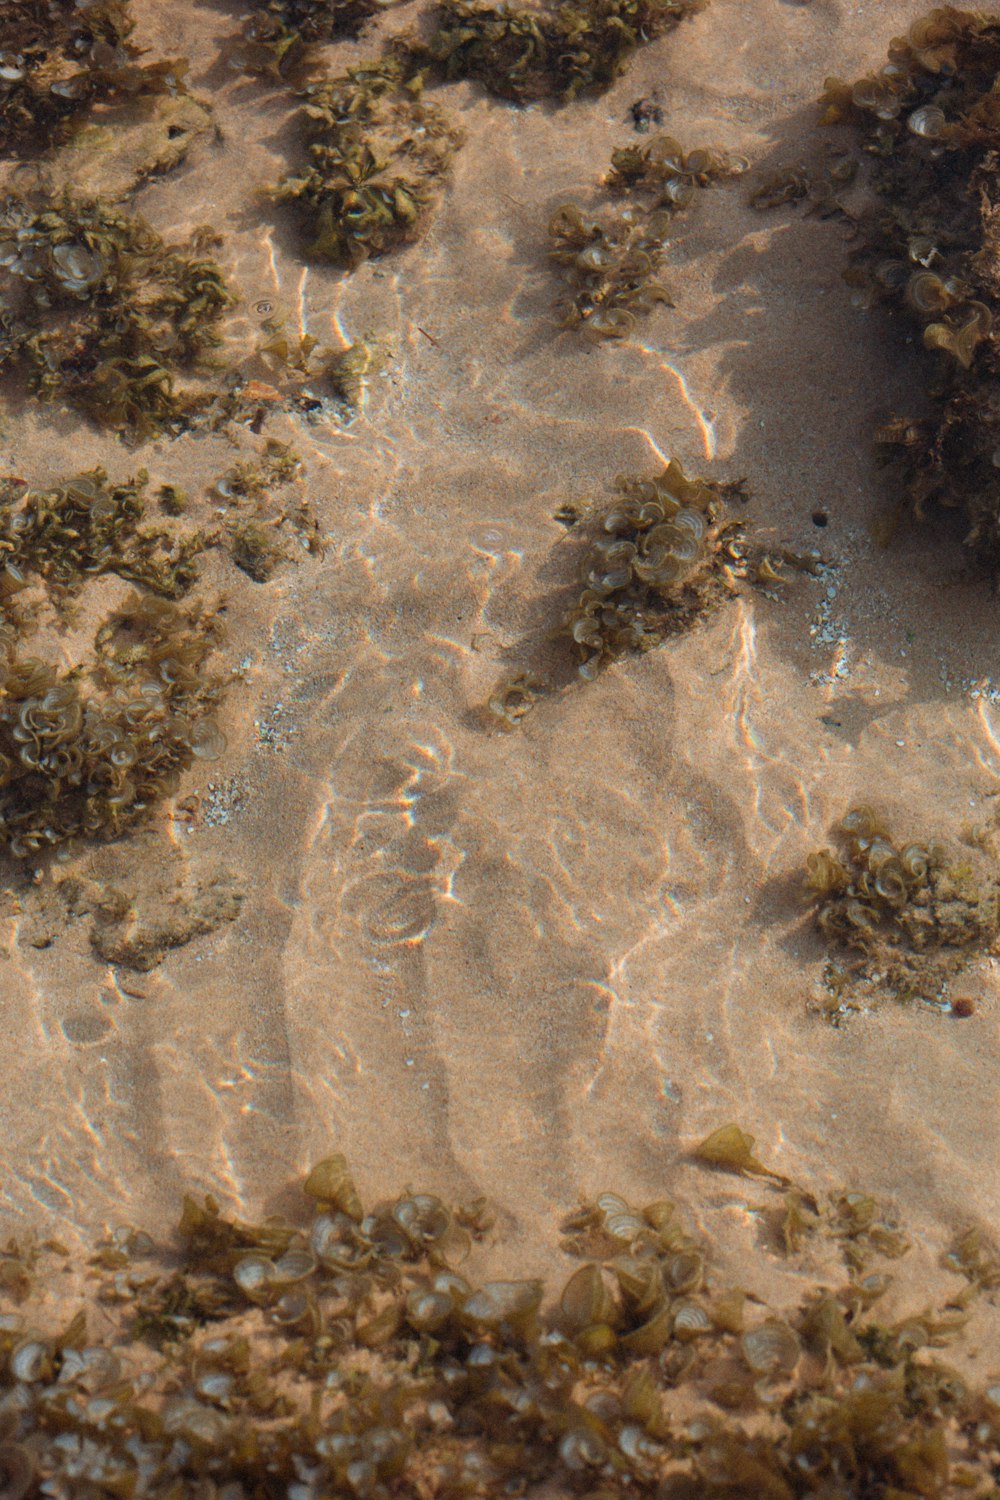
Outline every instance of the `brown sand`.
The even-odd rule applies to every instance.
[[[194,88],[211,96],[224,137],[139,195],[140,208],[167,234],[210,220],[227,236],[222,256],[242,291],[231,348],[252,347],[264,299],[330,344],[376,330],[395,350],[351,426],[278,418],[264,432],[294,442],[327,540],[326,559],[289,565],[262,587],[217,559],[207,581],[229,596],[229,650],[247,666],[222,715],[229,751],[184,783],[203,800],[194,818],[169,807],[149,828],[68,867],[132,890],[149,870],[182,883],[224,866],[247,892],[237,920],[172,952],[148,975],[114,968],[92,952],[88,920],[61,917],[47,875],[4,923],[0,1146],[6,1167],[5,1231],[57,1215],[62,1234],[127,1220],[161,1232],[192,1184],[249,1213],[283,1206],[289,1181],[331,1146],[346,1151],[366,1199],[410,1182],[449,1197],[487,1193],[506,1216],[499,1273],[547,1269],[558,1218],[584,1194],[611,1187],[636,1200],[675,1195],[735,1269],[757,1242],[743,1186],[682,1162],[683,1147],[729,1118],[752,1130],[768,1163],[819,1188],[851,1183],[890,1198],[932,1258],[957,1228],[1000,1218],[997,967],[983,961],[961,988],[978,1000],[971,1020],[886,1002],[835,1030],[810,1011],[825,959],[798,897],[803,860],[852,801],[874,800],[901,834],[918,838],[989,818],[1000,783],[1000,707],[969,690],[993,670],[994,600],[965,578],[957,538],[906,533],[881,553],[868,529],[889,498],[871,460],[870,432],[920,378],[879,315],[856,310],[841,279],[846,232],[841,222],[748,209],[740,182],[700,195],[667,254],[676,309],[657,308],[630,343],[597,347],[553,330],[544,225],[563,199],[591,200],[612,148],[633,138],[628,105],[655,92],[668,130],[691,146],[713,141],[764,164],[798,160],[812,138],[824,76],[865,71],[923,7],[897,0],[722,0],[641,54],[609,94],[562,110],[508,108],[461,84],[437,95],[468,132],[445,203],[423,244],[348,276],[300,265],[290,230],[250,196],[284,169],[292,143],[287,94],[232,75],[217,59],[240,8],[141,0],[141,36],[152,48],[191,56]],[[667,455],[715,478],[749,477],[754,524],[776,544],[821,549],[833,569],[773,602],[750,592],[687,637],[542,702],[514,733],[489,726],[480,712],[499,676],[552,660],[546,641],[573,570],[557,506],[606,494],[619,471],[653,472]],[[180,439],[133,457],[69,416],[29,408],[3,418],[2,459],[35,485],[96,461],[201,489],[235,457],[224,436]],[[766,1291],[772,1261],[757,1251],[756,1282]],[[366,51],[360,44],[330,49],[338,65]]]

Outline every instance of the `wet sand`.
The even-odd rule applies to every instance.
[[[8,866],[2,965],[7,1044],[0,1059],[0,1150],[7,1170],[3,1230],[56,1221],[63,1236],[126,1220],[162,1233],[192,1186],[250,1214],[286,1207],[290,1182],[331,1147],[346,1152],[366,1200],[410,1183],[453,1199],[486,1194],[502,1213],[495,1274],[551,1270],[557,1222],[582,1196],[611,1187],[637,1202],[670,1195],[713,1240],[723,1272],[752,1273],[763,1295],[786,1274],[759,1241],[744,1186],[683,1161],[686,1147],[729,1118],[753,1132],[768,1164],[819,1189],[851,1184],[888,1198],[917,1239],[912,1284],[959,1228],[998,1223],[998,971],[984,959],[961,985],[977,1002],[968,1021],[887,1000],[834,1029],[814,1012],[826,957],[800,901],[804,861],[850,804],[872,800],[904,838],[952,834],[991,817],[1000,785],[1000,708],[990,700],[995,599],[964,571],[959,535],[904,530],[885,552],[869,530],[892,499],[870,456],[873,425],[909,400],[921,366],[880,314],[858,310],[841,278],[848,232],[840,221],[748,208],[745,180],[711,189],[680,219],[665,262],[676,308],[656,308],[627,343],[596,346],[554,328],[544,226],[561,201],[595,202],[611,150],[633,139],[631,101],[656,96],[669,134],[745,154],[757,169],[811,152],[823,78],[868,70],[923,7],[912,4],[721,0],[640,54],[608,94],[561,109],[508,107],[463,84],[435,92],[468,137],[440,210],[422,243],[349,275],[301,265],[289,222],[252,196],[293,159],[289,94],[227,71],[219,50],[238,28],[239,6],[135,4],[142,40],[157,51],[190,56],[192,88],[211,99],[222,134],[135,201],[168,238],[209,219],[226,237],[219,256],[241,291],[227,349],[246,353],[260,337],[260,301],[333,346],[373,331],[393,350],[352,424],[276,416],[241,454],[274,435],[299,452],[327,546],[258,586],[215,555],[204,586],[227,597],[229,657],[245,667],[221,714],[229,748],[144,829],[23,886],[24,869]],[[749,590],[686,637],[545,698],[511,733],[482,712],[499,677],[548,667],[574,561],[556,509],[607,495],[618,472],[654,473],[666,456],[715,479],[748,478],[748,522],[776,545],[821,552],[831,568],[771,599]],[[94,956],[86,921],[61,918],[51,882],[71,870],[131,889],[151,872],[180,882],[223,865],[246,890],[238,920],[173,952],[149,975],[128,974]],[[97,462],[201,491],[239,455],[224,435],[162,440],[134,455],[67,415],[21,406],[3,415],[2,461],[36,486]],[[328,49],[335,67],[371,52],[371,40]],[[413,14],[410,6],[379,19],[386,32]],[[100,583],[102,609],[120,586]]]

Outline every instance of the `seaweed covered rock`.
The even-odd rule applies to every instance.
[[[175,94],[183,89],[186,59],[141,62],[142,51],[130,41],[134,23],[126,0],[6,0],[0,8],[0,155],[27,149],[33,152],[62,140],[92,105],[145,94]]]
[[[948,980],[960,972],[976,954],[993,951],[1000,939],[1000,868],[983,850],[969,849],[959,860],[938,842],[897,844],[870,806],[852,808],[837,827],[838,851],[823,849],[808,855],[807,894],[815,904],[816,923],[824,936],[835,947],[855,950],[863,956],[856,976],[884,980],[901,999],[916,996],[937,1001]]]
[[[689,204],[696,190],[742,169],[742,164],[724,153],[701,147],[686,154],[674,138],[662,135],[642,147],[627,147],[614,151],[606,187],[619,196],[629,194],[634,201],[615,216],[586,217],[574,203],[561,205],[549,223],[550,260],[562,269],[570,293],[557,303],[557,313],[562,327],[580,326],[593,338],[625,338],[635,325],[636,317],[660,302],[673,306],[669,291],[654,278],[670,233],[674,214]]]
[[[654,480],[620,476],[615,498],[579,524],[586,541],[580,565],[581,590],[563,625],[579,658],[579,675],[589,681],[611,660],[629,651],[648,651],[701,616],[712,603],[730,592],[734,579],[745,563],[741,526],[727,515],[725,501],[734,489],[709,480],[687,478],[676,459]]]
[[[968,519],[968,541],[992,567],[1000,563],[1000,324],[1000,173],[997,165],[1000,136],[1000,16],[942,6],[914,22],[907,35],[891,41],[887,65],[850,86],[837,79],[827,80],[826,122],[850,121],[872,161],[871,183],[877,203],[863,218],[864,245],[855,253],[848,276],[863,300],[890,303],[916,328],[934,361],[928,363],[929,418],[923,409],[902,412],[878,434],[888,454],[900,460],[905,493],[919,517],[931,502],[963,509]]]
[[[115,207],[65,194],[53,202],[10,196],[0,206],[0,287],[6,304],[0,315],[0,367],[25,373],[33,389],[45,399],[67,401],[102,424],[141,439],[183,426],[200,404],[197,394],[175,388],[176,376],[193,369],[219,341],[219,321],[235,300],[219,266],[204,253],[215,238],[211,231],[198,231],[186,245],[169,245],[143,219]]]
[[[284,179],[275,190],[276,199],[294,204],[302,220],[303,253],[308,257],[352,267],[419,237],[438,198],[452,157],[460,142],[460,134],[442,111],[416,97],[406,86],[406,71],[399,59],[387,58],[382,62],[356,68],[308,87],[302,115],[308,146],[308,164],[303,173]]]
[[[216,758],[226,742],[209,713],[221,695],[222,681],[205,669],[215,634],[212,616],[198,609],[183,612],[166,601],[135,594],[98,629],[94,655],[85,667],[65,671],[39,659],[19,655],[10,641],[0,668],[0,847],[19,857],[34,855],[73,838],[114,835],[146,813],[152,804],[175,790],[180,774],[198,758]]]
[[[1000,1443],[1000,1389],[979,1390],[936,1356],[945,1342],[967,1351],[976,1299],[1000,1285],[1000,1263],[978,1235],[966,1234],[949,1250],[940,1277],[949,1295],[929,1303],[923,1277],[901,1298],[886,1265],[899,1262],[910,1242],[885,1208],[863,1192],[813,1193],[778,1177],[751,1211],[789,1263],[790,1305],[769,1307],[755,1290],[752,1262],[733,1286],[712,1269],[711,1244],[692,1234],[668,1198],[637,1205],[611,1191],[585,1203],[564,1221],[562,1250],[576,1263],[553,1306],[535,1276],[474,1280],[465,1258],[494,1222],[482,1199],[454,1209],[432,1193],[409,1191],[366,1207],[341,1153],[316,1163],[302,1185],[312,1212],[254,1222],[227,1216],[215,1200],[185,1197],[176,1246],[167,1251],[129,1224],[112,1231],[83,1266],[58,1240],[7,1242],[0,1257],[0,1403],[5,1415],[0,1458],[9,1495],[128,1495],[144,1500],[190,1495],[294,1497],[416,1495],[432,1500],[538,1492],[684,1500],[809,1500],[814,1497],[988,1496]],[[726,1125],[696,1149],[698,1168],[755,1170],[719,1147],[753,1139]],[[823,1242],[830,1270],[820,1283],[800,1252],[805,1242]],[[70,1318],[53,1294],[70,1288],[81,1297]]]
[[[409,46],[415,66],[431,77],[475,79],[494,95],[519,103],[542,98],[571,99],[584,91],[605,89],[617,78],[628,58],[638,47],[676,26],[682,19],[703,9],[708,0],[572,0],[554,7],[522,8],[504,4],[493,6],[473,0],[445,0],[436,9],[430,41]]]

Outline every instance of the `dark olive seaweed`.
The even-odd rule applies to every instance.
[[[308,59],[312,44],[357,34],[365,21],[380,9],[380,0],[252,0],[252,13],[244,24],[241,62],[249,71],[263,73],[292,73]]]
[[[579,675],[589,681],[612,660],[628,651],[649,651],[666,637],[688,627],[716,602],[730,594],[738,576],[748,576],[742,526],[727,513],[726,501],[739,487],[686,476],[676,459],[655,479],[619,476],[616,497],[573,528],[585,541],[578,571],[582,590],[562,623],[579,661]]]
[[[216,758],[225,742],[209,714],[221,695],[222,679],[205,668],[217,632],[212,617],[198,607],[184,611],[165,600],[133,594],[98,629],[93,657],[81,667],[66,672],[45,661],[20,654],[10,639],[0,669],[0,846],[19,857],[36,855],[75,837],[113,836],[146,814],[152,804],[175,790],[181,773],[197,758]]]
[[[437,6],[430,40],[409,47],[415,65],[431,77],[474,79],[496,96],[519,103],[542,98],[572,99],[583,92],[604,90],[613,82],[636,49],[704,8],[708,0],[569,0],[562,5],[528,9],[505,4],[492,6],[473,0],[446,0]]]
[[[910,1243],[885,1206],[855,1190],[816,1194],[775,1174],[764,1204],[747,1205],[762,1228],[777,1214],[780,1233],[765,1254],[785,1256],[796,1289],[784,1307],[769,1308],[756,1289],[752,1260],[732,1285],[713,1268],[710,1244],[692,1234],[668,1197],[637,1205],[611,1191],[583,1204],[562,1222],[562,1250],[575,1264],[553,1305],[535,1276],[478,1281],[467,1271],[469,1250],[489,1225],[482,1200],[454,1210],[435,1195],[411,1190],[366,1208],[342,1153],[334,1152],[314,1167],[303,1184],[311,1213],[253,1222],[230,1217],[213,1198],[185,1197],[176,1246],[165,1250],[139,1229],[123,1225],[100,1242],[84,1268],[82,1303],[60,1321],[51,1294],[71,1280],[77,1258],[58,1240],[7,1240],[0,1256],[0,1456],[6,1495],[127,1496],[166,1500],[188,1495],[228,1500],[418,1497],[439,1500],[548,1492],[625,1500],[950,1500],[962,1493],[989,1500],[1000,1444],[1000,1387],[979,1390],[939,1358],[942,1345],[971,1346],[977,1301],[1000,1287],[1000,1262],[976,1231],[961,1234],[942,1261],[945,1297],[930,1304],[920,1275],[910,1312],[878,1313]],[[705,1139],[693,1158],[716,1162],[721,1136],[753,1140],[733,1124]],[[816,1248],[824,1250],[821,1280],[812,1269]]]
[[[934,503],[965,511],[968,543],[991,568],[1000,561],[1000,409],[993,394],[1000,362],[997,321],[1000,298],[1000,199],[995,158],[1000,144],[1000,18],[987,12],[941,7],[914,21],[906,36],[891,40],[887,66],[851,84],[829,78],[824,97],[826,122],[852,124],[870,161],[874,206],[860,217],[863,243],[853,255],[848,277],[862,302],[889,304],[918,332],[928,353],[928,403],[901,411],[877,433],[885,454],[899,463],[905,497],[920,519]]]
[[[212,231],[196,231],[186,245],[169,245],[141,218],[113,206],[64,194],[49,202],[10,196],[0,206],[0,285],[7,303],[0,315],[0,366],[25,373],[34,390],[45,399],[66,401],[106,425],[138,439],[181,428],[207,399],[175,386],[179,374],[193,370],[218,343],[220,318],[236,300],[219,266],[204,253],[217,240]]]
[[[993,951],[1000,939],[1000,871],[994,858],[975,848],[958,858],[940,841],[896,843],[873,808],[865,805],[850,809],[836,829],[838,850],[822,849],[808,855],[806,889],[820,932],[834,948],[852,949],[863,956],[854,977],[866,980],[876,976],[901,998],[916,996],[938,1001],[948,982],[978,954]],[[838,1015],[843,1001],[846,976],[835,986]]]
[[[462,137],[443,111],[417,97],[407,85],[408,73],[402,59],[389,57],[313,84],[306,91],[302,120],[308,147],[308,163],[303,171],[282,181],[274,191],[277,200],[294,203],[302,221],[303,252],[308,258],[330,261],[350,267],[419,237],[438,196],[452,157]]]
[[[135,98],[139,94],[183,92],[186,59],[140,62],[144,52],[131,41],[134,23],[126,0],[6,0],[0,8],[0,155],[27,149],[34,153],[67,137],[92,105]]]
[[[139,527],[145,511],[144,493],[149,479],[145,471],[118,485],[110,484],[105,470],[98,468],[72,478],[51,491],[24,491],[21,481],[0,480],[0,591],[11,597],[11,582],[36,576],[46,581],[55,599],[76,592],[87,578],[108,572],[140,584],[164,598],[177,599],[189,590],[197,578],[195,559],[205,546],[201,532],[172,532],[160,527]],[[177,494],[174,486],[163,487]]]

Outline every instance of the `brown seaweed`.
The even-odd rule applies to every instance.
[[[131,40],[134,23],[126,0],[6,0],[0,11],[0,154],[28,149],[33,152],[63,140],[92,106],[148,94],[175,94],[184,90],[185,58],[142,62],[142,51]]]
[[[885,455],[898,463],[904,494],[920,519],[934,504],[963,510],[967,521],[967,542],[993,568],[1000,559],[1000,407],[994,394],[1000,362],[998,338],[1000,210],[996,179],[996,155],[1000,142],[997,90],[1000,85],[1000,17],[945,5],[914,21],[906,36],[892,39],[886,66],[852,84],[830,78],[824,97],[826,122],[852,124],[871,163],[870,180],[877,202],[861,221],[864,243],[853,256],[848,278],[863,304],[886,303],[918,334],[927,350],[928,417],[924,407],[901,412],[877,434]]]
[[[588,681],[613,659],[629,651],[649,651],[666,637],[688,627],[716,602],[730,594],[738,576],[746,575],[747,556],[739,523],[727,513],[725,501],[734,488],[686,475],[674,459],[657,479],[620,476],[615,498],[573,529],[585,540],[579,567],[580,593],[562,624],[579,661],[578,674]]]
[[[550,1491],[620,1500],[806,1500],[817,1495],[944,1500],[959,1494],[990,1495],[1000,1439],[1000,1389],[978,1390],[939,1358],[941,1346],[967,1344],[977,1301],[998,1285],[997,1258],[975,1233],[962,1235],[944,1258],[941,1275],[965,1281],[940,1307],[921,1300],[908,1314],[878,1312],[891,1280],[883,1265],[907,1248],[886,1209],[865,1194],[844,1191],[818,1196],[800,1187],[767,1189],[782,1204],[808,1204],[808,1231],[843,1266],[815,1285],[796,1243],[788,1248],[801,1290],[790,1306],[770,1307],[714,1270],[711,1245],[692,1233],[669,1198],[636,1204],[611,1191],[582,1204],[561,1225],[570,1272],[554,1304],[534,1276],[478,1281],[468,1270],[468,1252],[485,1221],[481,1202],[454,1209],[434,1194],[409,1190],[367,1207],[340,1152],[331,1152],[305,1179],[306,1212],[254,1221],[228,1216],[214,1199],[185,1198],[175,1247],[166,1249],[129,1224],[108,1233],[83,1267],[83,1303],[69,1316],[53,1313],[52,1290],[70,1280],[78,1259],[58,1241],[8,1240],[0,1256],[0,1457],[7,1494],[269,1497],[420,1495],[430,1500]]]
[[[708,0],[571,0],[554,7],[525,9],[506,4],[488,5],[475,0],[446,0],[436,8],[434,29],[427,43],[409,45],[414,65],[432,78],[472,78],[498,97],[520,103],[543,98],[573,99],[583,92],[604,90],[614,81],[635,49],[676,26],[681,20],[703,9]]]
[[[219,266],[204,253],[216,238],[211,231],[196,232],[187,245],[168,245],[144,220],[115,207],[65,194],[54,201],[33,202],[11,195],[0,207],[0,284],[8,304],[0,316],[0,366],[22,372],[42,399],[66,401],[104,425],[140,438],[180,429],[204,401],[192,392],[176,388],[176,376],[193,369],[219,341],[219,321],[235,300]]]
[[[389,57],[381,62],[352,68],[345,73],[309,86],[301,117],[308,148],[308,162],[302,172],[282,180],[273,193],[277,201],[294,203],[302,222],[303,255],[352,267],[419,237],[437,201],[450,161],[461,140],[458,130],[438,107],[420,100],[407,86],[407,72],[400,60]]]
[[[977,850],[957,859],[941,841],[896,843],[872,807],[860,806],[849,810],[836,829],[838,849],[820,849],[807,856],[806,893],[814,908],[817,927],[834,949],[852,949],[863,956],[855,978],[880,977],[899,998],[918,996],[937,1001],[948,981],[962,970],[976,954],[993,951],[1000,937],[1000,871],[992,858]],[[836,1014],[843,1004],[842,985],[838,989]]]
[[[0,846],[19,858],[39,854],[73,838],[116,835],[176,788],[181,773],[198,758],[216,758],[225,742],[209,714],[221,695],[222,679],[205,669],[217,630],[210,614],[197,608],[183,612],[167,601],[135,594],[99,626],[93,655],[85,664],[68,672],[37,658],[20,655],[11,642],[0,665]]]

